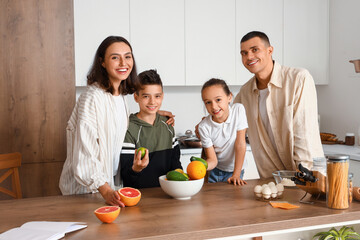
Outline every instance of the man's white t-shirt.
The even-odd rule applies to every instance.
[[[277,147],[275,141],[273,131],[272,131],[269,119],[267,112],[266,101],[269,94],[269,90],[268,88],[264,88],[266,89],[259,90],[259,110],[261,119],[264,126],[272,144],[277,153],[278,153]]]
[[[222,123],[218,123],[213,121],[211,115],[209,115],[204,119],[203,119],[199,125],[199,132],[201,139],[202,147],[207,148],[213,146],[218,159],[218,163],[217,168],[223,171],[229,172],[233,172],[234,170],[235,154],[234,147],[237,134],[237,131],[242,130],[248,128],[245,109],[243,105],[239,103],[236,103],[229,107],[229,115],[226,121]],[[245,169],[247,165],[245,158],[242,169]]]

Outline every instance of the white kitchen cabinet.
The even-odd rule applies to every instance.
[[[235,28],[235,0],[185,0],[185,47],[186,55],[185,59],[186,67],[186,85],[201,85],[211,78],[219,78],[224,80],[230,85],[236,84],[235,77],[235,61],[236,57]]]
[[[129,40],[129,0],[105,0],[101,1],[95,0],[74,0],[74,32],[75,66],[75,70],[76,86],[86,86],[87,82],[87,74],[93,62],[96,50],[102,41],[107,37],[111,35],[121,36]]]
[[[200,148],[191,148],[187,149],[181,149],[180,161],[184,171],[186,172],[187,167],[190,162],[190,158],[193,156],[197,157],[201,157],[201,153],[202,149]]]
[[[245,158],[247,162],[247,166],[245,170],[244,176],[244,180],[257,179],[261,178],[260,177],[255,163],[253,155],[251,149],[250,150],[248,146],[245,154]]]
[[[329,4],[328,0],[320,0],[316,1],[310,0],[286,0],[284,3],[284,65],[295,67],[307,68],[312,75],[316,84],[328,84],[329,60]]]
[[[134,53],[139,73],[145,70],[156,68],[165,86],[185,86],[185,55],[184,32],[184,0],[174,0],[170,1],[166,0],[130,0],[130,38]]]
[[[236,0],[236,85],[242,85],[248,81],[253,75],[243,66],[240,51],[240,42],[243,36],[249,32],[254,31],[260,31],[265,33],[269,38],[271,44],[274,48],[273,59],[277,61],[281,64],[283,63],[283,0],[254,0],[250,1],[246,0]]]
[[[349,172],[352,173],[353,173],[353,186],[360,187],[360,161],[356,160],[350,160],[349,163]]]

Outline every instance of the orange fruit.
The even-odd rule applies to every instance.
[[[121,208],[118,206],[104,206],[95,210],[94,213],[99,220],[105,223],[110,223],[114,221],[118,216],[120,212]]]
[[[206,174],[206,168],[204,164],[202,162],[198,161],[191,161],[187,167],[187,175],[188,175],[190,179],[194,180],[204,178]]]
[[[120,196],[121,201],[126,205],[124,206],[134,206],[140,201],[141,197],[141,192],[137,189],[129,187],[125,187],[120,189],[119,188],[118,192]]]

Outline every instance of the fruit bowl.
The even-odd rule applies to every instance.
[[[281,171],[276,171],[272,173],[273,176],[276,182],[276,184],[282,183],[285,187],[296,187],[296,185],[291,179],[291,177],[294,177],[296,171],[284,170],[279,170]]]
[[[180,181],[174,181],[166,180],[166,175],[163,175],[159,177],[159,179],[160,185],[163,191],[172,197],[176,199],[182,200],[186,200],[189,199],[200,191],[202,187],[204,182],[204,178],[196,180]]]

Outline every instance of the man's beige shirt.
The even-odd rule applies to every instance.
[[[272,172],[279,170],[295,170],[300,162],[307,168],[312,168],[313,158],[324,157],[320,137],[318,124],[317,97],[314,81],[308,70],[303,69],[286,67],[274,62],[274,66],[271,78],[268,84],[269,94],[266,102],[267,112],[278,152],[277,154],[262,123],[259,111],[259,90],[257,87],[255,76],[248,81],[241,89],[235,98],[234,102],[241,103],[245,106],[248,123],[248,135],[251,147],[259,173],[262,178],[272,177]]]

